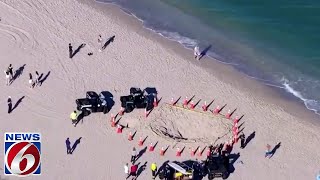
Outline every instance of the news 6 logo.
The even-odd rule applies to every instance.
[[[28,133],[10,132],[4,134],[4,148],[5,152],[4,169],[5,169],[4,174],[7,175],[14,175],[22,177],[30,175],[41,175],[41,133]]]

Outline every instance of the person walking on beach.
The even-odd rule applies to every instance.
[[[101,35],[99,35],[98,38],[99,52],[103,51],[102,50],[102,44],[103,40]]]
[[[155,179],[157,170],[157,166],[156,163],[152,163],[151,165],[152,179]]]
[[[74,126],[75,127],[76,127],[77,119],[77,111],[73,111],[70,115],[70,120],[71,118],[72,123]]]
[[[8,113],[11,113],[12,109],[12,101],[11,96],[8,96],[7,102],[8,104]]]
[[[242,132],[240,136],[239,137],[241,141],[240,149],[241,148],[242,150],[245,146],[245,136],[243,132]]]
[[[34,86],[33,82],[32,75],[33,74],[29,73],[29,87],[32,89]]]
[[[135,147],[134,146],[132,151],[131,158],[131,162],[134,163],[137,155],[137,152]]]
[[[13,68],[11,63],[7,69],[7,72],[9,72],[10,78],[11,80],[13,77]]]
[[[196,47],[195,45],[194,52],[195,59],[198,59],[199,61],[200,57],[200,53],[201,55],[199,48],[198,44]]]
[[[69,43],[69,58],[72,58],[73,53],[73,49],[71,43]]]
[[[266,146],[265,158],[266,157],[270,158],[272,154],[271,147],[268,143]]]
[[[10,80],[10,75],[8,71],[3,71],[5,72],[6,80],[6,84],[7,86],[10,85],[11,79]]]
[[[124,169],[126,180],[129,176],[129,169],[128,164],[127,162],[124,166]]]
[[[67,154],[71,154],[71,145],[70,147],[71,144],[69,138],[67,138],[65,144],[66,142]]]

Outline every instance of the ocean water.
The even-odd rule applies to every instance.
[[[247,75],[248,77],[256,79],[269,86],[273,86],[293,95],[299,100],[304,102],[305,107],[320,115],[320,0],[269,0],[264,2],[256,0],[244,0],[240,1],[234,0],[124,0],[97,0],[100,2],[117,4],[127,13],[143,21],[144,27],[149,29],[171,40],[176,41],[182,44],[187,48],[192,48],[197,44],[203,49],[211,47],[207,54],[212,57],[223,63],[229,64]]]

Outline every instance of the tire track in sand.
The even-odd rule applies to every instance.
[[[21,28],[6,24],[0,23],[0,31],[9,35],[13,37],[16,45],[20,48],[26,50],[34,49],[38,44],[31,34]]]

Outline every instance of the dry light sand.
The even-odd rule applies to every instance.
[[[164,161],[176,159],[175,154],[176,148],[186,147],[180,160],[196,159],[190,156],[190,148],[203,147],[212,143],[221,143],[230,137],[231,122],[225,119],[172,107],[165,103],[170,103],[172,97],[177,98],[195,95],[194,102],[201,100],[197,109],[206,101],[208,103],[215,99],[210,109],[227,104],[221,113],[224,114],[230,109],[238,108],[233,116],[244,116],[240,122],[247,137],[255,131],[255,136],[245,149],[240,149],[237,143],[232,151],[241,155],[234,164],[235,171],[231,174],[229,179],[244,180],[280,180],[284,179],[300,180],[315,179],[316,173],[320,170],[319,127],[313,120],[319,120],[297,103],[281,100],[273,90],[267,89],[230,68],[205,58],[199,62],[194,62],[192,52],[184,49],[177,45],[141,28],[141,24],[122,13],[115,7],[106,6],[104,12],[100,9],[95,8],[96,4],[89,6],[73,0],[0,0],[0,66],[4,70],[12,62],[15,71],[25,64],[22,75],[9,86],[5,86],[4,74],[1,92],[0,124],[1,140],[4,132],[14,131],[40,132],[42,136],[42,176],[29,176],[23,179],[60,180],[64,179],[101,180],[114,180],[123,179],[124,175],[123,165],[129,161],[132,147],[136,147],[140,150],[152,143],[158,142],[154,152],[145,152],[138,161],[141,165],[146,163],[146,168],[137,179],[151,179],[150,164],[155,161],[159,167]],[[123,134],[117,134],[110,124],[110,114],[116,114],[120,110],[119,97],[129,93],[129,87],[155,87],[162,98],[158,108],[154,109],[146,120],[141,109],[121,117],[120,124],[129,124],[130,129],[124,129]],[[84,97],[87,90],[102,91],[110,91],[114,97],[115,104],[109,114],[96,113],[87,117],[76,127],[72,126],[68,116],[75,107],[75,99]],[[37,71],[47,77],[42,86],[32,89],[28,89],[28,73]],[[97,37],[100,33],[105,40],[115,34],[115,40],[102,53],[98,53]],[[66,155],[65,141],[68,136],[72,142],[82,136],[80,143],[72,155]],[[280,142],[281,146],[270,160],[264,158],[265,144],[275,145]],[[68,45],[70,41],[76,49],[82,43],[87,44],[72,59],[68,59]],[[23,96],[22,102],[8,115],[6,102],[8,95],[12,97],[14,103]],[[134,141],[128,142],[127,138],[129,131],[137,131]],[[159,148],[170,146],[164,157],[159,157]],[[138,147],[138,139],[148,136],[143,147]],[[179,142],[168,138],[163,131],[180,138]],[[3,178],[7,180],[18,179],[17,177],[3,177],[3,165],[0,170]],[[1,143],[0,154],[3,161],[3,143]],[[93,52],[93,56],[88,56],[87,52]]]

